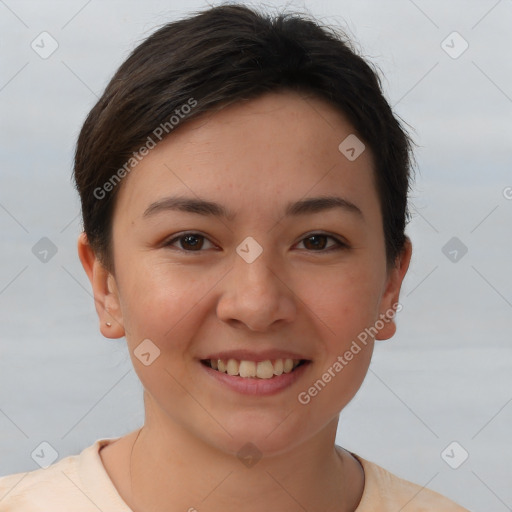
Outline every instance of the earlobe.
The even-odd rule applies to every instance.
[[[124,327],[119,298],[118,292],[114,277],[103,265],[98,258],[89,244],[85,232],[82,232],[79,236],[77,245],[79,258],[92,286],[96,310],[99,320],[100,330],[103,335],[108,338],[119,338],[125,335]]]
[[[391,338],[396,332],[396,328],[395,317],[397,312],[401,310],[399,302],[401,286],[410,264],[412,253],[412,245],[410,240],[407,236],[403,248],[397,259],[395,266],[391,269],[388,277],[386,289],[382,297],[380,315],[381,325],[384,324],[375,337],[378,340],[385,340]]]

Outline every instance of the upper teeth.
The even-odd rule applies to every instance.
[[[211,359],[210,364],[212,368],[221,372],[234,376],[238,375],[242,377],[255,377],[265,379],[270,379],[275,375],[277,376],[283,373],[289,373],[299,364],[300,360],[288,359],[267,360],[259,362],[244,360],[239,361],[234,359],[225,360],[217,359]]]

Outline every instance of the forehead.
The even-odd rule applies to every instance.
[[[130,212],[133,219],[140,217],[151,202],[166,195],[179,194],[210,199],[230,205],[230,210],[247,209],[248,204],[261,205],[268,209],[274,204],[288,202],[309,195],[318,195],[337,191],[369,206],[376,198],[373,173],[373,159],[368,147],[352,161],[338,148],[343,142],[356,140],[354,129],[345,116],[324,100],[293,92],[273,92],[246,102],[240,102],[189,121],[180,126],[145,156],[123,181],[117,200],[116,211]]]

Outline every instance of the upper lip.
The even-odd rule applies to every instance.
[[[216,360],[220,359],[225,361],[231,359],[259,362],[267,360],[285,359],[304,360],[308,360],[304,356],[293,352],[273,349],[265,350],[256,352],[245,349],[237,349],[239,350],[225,351],[221,351],[212,353],[201,359],[211,360],[210,359]]]

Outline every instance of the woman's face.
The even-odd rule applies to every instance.
[[[272,93],[243,104],[237,104],[178,128],[155,148],[123,180],[113,217],[114,277],[108,278],[108,291],[100,299],[115,321],[98,308],[102,321],[114,322],[111,328],[101,327],[106,337],[126,337],[134,367],[145,389],[146,424],[186,432],[222,450],[233,454],[249,441],[264,453],[277,453],[295,446],[332,427],[341,409],[353,398],[365,377],[373,349],[373,338],[360,334],[379,323],[378,340],[394,335],[393,321],[383,322],[381,317],[395,305],[410,254],[405,254],[400,267],[387,271],[382,218],[372,170],[373,160],[368,147],[358,156],[361,146],[339,146],[354,130],[347,120],[321,99],[303,98],[295,93]],[[260,377],[232,376],[209,367],[210,360],[227,360],[229,373],[257,371]],[[284,371],[278,359],[307,361],[288,373],[265,378]],[[178,209],[175,197],[184,201],[207,201],[210,205]],[[309,202],[318,197],[341,198],[337,206],[317,204]],[[96,297],[102,293],[98,284]]]

